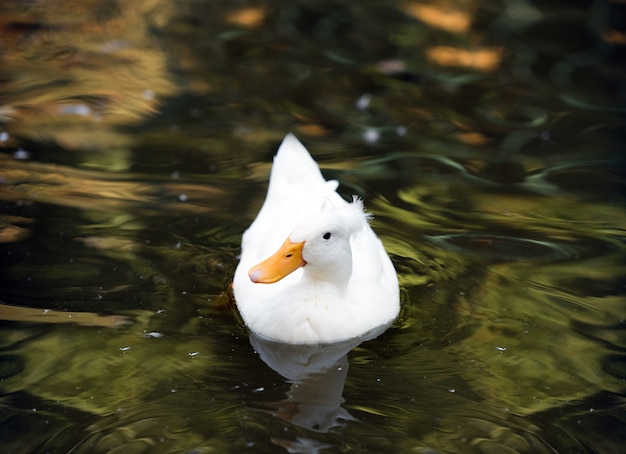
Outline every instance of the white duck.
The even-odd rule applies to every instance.
[[[394,321],[399,311],[399,288],[396,272],[380,241],[370,227],[361,200],[355,197],[349,204],[336,193],[337,181],[325,181],[316,163],[294,135],[287,134],[274,159],[267,196],[259,214],[243,236],[241,258],[234,277],[233,287],[236,303],[246,325],[256,334],[275,341],[296,344],[331,343],[355,338]]]

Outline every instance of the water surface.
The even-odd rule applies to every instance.
[[[3,452],[308,452],[599,452],[622,452],[625,441],[626,338],[624,169],[625,47],[624,5],[619,2],[405,2],[169,2],[140,0],[131,2],[5,2],[1,3],[0,154],[0,443]],[[242,234],[262,204],[273,153],[286,132],[294,132],[311,151],[327,178],[339,179],[343,196],[361,195],[397,269],[402,289],[402,313],[397,321],[378,337],[314,349],[271,344],[249,335],[228,293]]]

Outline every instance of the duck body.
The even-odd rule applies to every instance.
[[[255,334],[268,339],[293,344],[334,343],[361,336],[394,320],[399,312],[399,288],[396,272],[382,244],[370,227],[361,201],[355,197],[350,204],[336,192],[337,182],[324,180],[318,166],[295,136],[289,134],[284,139],[274,159],[267,196],[258,216],[243,235],[240,262],[235,272],[233,287],[236,303],[244,322]]]

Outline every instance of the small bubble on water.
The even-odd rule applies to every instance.
[[[360,96],[356,102],[356,107],[361,110],[364,110],[368,108],[370,104],[372,96],[370,94],[366,93],[361,96]]]
[[[364,133],[363,135],[363,139],[364,139],[366,143],[371,144],[378,142],[380,138],[380,134],[377,130],[372,128],[368,128]]]
[[[188,198],[186,194],[180,194],[178,197],[179,201],[184,202],[185,202],[189,199]]]
[[[19,160],[24,160],[29,159],[30,155],[31,154],[27,151],[21,148],[18,148],[13,154],[14,159]]]
[[[0,131],[0,140],[1,142],[5,142],[9,139],[9,135],[6,131],[2,131],[1,133]]]
[[[126,346],[124,347],[120,347],[120,351],[121,351],[125,352],[131,349],[131,347],[130,346]]]
[[[89,106],[82,104],[69,104],[59,109],[59,113],[67,115],[87,116],[91,114],[91,109]]]

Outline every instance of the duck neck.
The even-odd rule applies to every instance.
[[[329,292],[333,292],[342,296],[346,294],[352,271],[351,262],[348,266],[334,267],[317,267],[309,265],[305,266],[304,269],[303,279],[307,281],[312,288],[320,289],[325,289]]]

